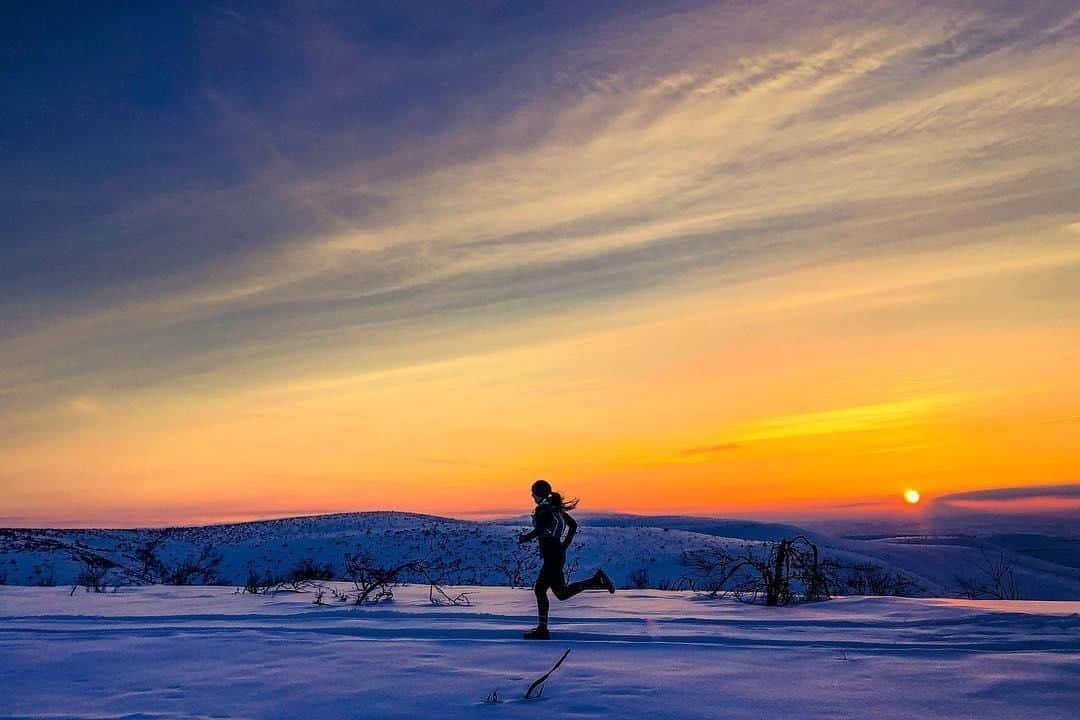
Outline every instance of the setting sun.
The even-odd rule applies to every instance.
[[[903,496],[905,501],[910,504],[917,504],[920,500],[920,494],[917,490],[909,489],[904,491]]]

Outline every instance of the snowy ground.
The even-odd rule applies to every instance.
[[[539,563],[534,546],[518,546],[515,536],[529,525],[527,519],[496,522],[475,522],[396,512],[371,512],[302,517],[222,525],[156,529],[34,530],[0,529],[0,585],[69,585],[84,567],[66,548],[78,544],[127,567],[138,566],[139,548],[155,542],[159,558],[174,567],[210,548],[222,558],[215,572],[225,584],[244,584],[250,572],[286,577],[305,559],[330,568],[334,578],[345,579],[344,561],[348,553],[361,549],[385,566],[432,556],[461,567],[445,576],[447,582],[482,585],[521,585],[505,571],[524,555]],[[846,567],[839,575],[850,576],[852,567],[862,565],[905,576],[912,584],[901,594],[934,597],[961,596],[960,576],[984,585],[989,579],[988,566],[1000,560],[1010,568],[1019,599],[1080,600],[1080,525],[1071,537],[1053,537],[1035,534],[991,537],[955,536],[884,537],[860,540],[815,534],[791,525],[710,518],[582,514],[580,529],[568,554],[568,566],[586,574],[602,566],[620,587],[639,587],[634,575],[644,573],[649,587],[670,587],[694,573],[683,563],[683,552],[724,549],[738,555],[757,542],[807,535],[819,546],[822,556]],[[523,572],[528,582],[536,575],[536,566]]]
[[[553,639],[545,643],[518,639],[534,618],[530,591],[475,587],[471,607],[440,608],[429,605],[426,587],[399,588],[394,603],[378,607],[315,606],[311,594],[236,595],[231,587],[126,587],[116,593],[68,595],[68,588],[0,587],[0,717],[156,718],[203,717],[256,718],[535,718],[544,712],[553,717],[678,718],[1076,718],[1080,700],[1080,602],[1005,602],[854,597],[790,609],[772,609],[661,591],[592,592],[553,606]],[[568,648],[572,651],[539,700],[522,701],[524,690]],[[503,703],[485,704],[484,699],[496,688]]]

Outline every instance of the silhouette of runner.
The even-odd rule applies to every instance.
[[[585,590],[596,589],[605,589],[614,594],[614,584],[601,568],[590,579],[567,584],[564,575],[565,554],[577,530],[577,524],[568,511],[576,506],[578,500],[564,501],[560,494],[553,492],[550,483],[544,480],[536,480],[531,488],[536,507],[532,515],[533,531],[519,535],[518,542],[523,543],[537,539],[542,560],[542,566],[534,587],[538,612],[538,626],[524,634],[525,639],[549,639],[548,627],[549,603],[546,590],[551,590],[560,601],[564,601]]]

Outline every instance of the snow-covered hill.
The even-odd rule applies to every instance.
[[[392,603],[376,606],[314,605],[311,594],[246,595],[228,587],[124,587],[115,593],[70,595],[66,588],[2,587],[0,596],[0,717],[13,718],[592,718],[890,718],[910,720],[952,718],[1064,720],[1075,717],[1080,700],[1080,602],[1003,602],[886,598],[846,598],[784,609],[704,598],[688,592],[632,591],[586,593],[553,607],[552,641],[523,641],[519,634],[534,621],[532,592],[507,588],[460,588],[472,592],[470,607],[432,607],[424,587],[399,588]],[[525,689],[569,648],[570,653],[537,700],[523,700]]]
[[[177,565],[207,550],[222,557],[216,571],[223,584],[242,585],[251,572],[285,578],[306,558],[341,579],[346,556],[361,550],[383,564],[432,557],[457,566],[444,580],[455,584],[510,585],[531,581],[532,549],[516,546],[515,535],[526,527],[527,519],[477,522],[395,512],[373,512],[315,516],[221,525],[157,529],[111,530],[0,530],[0,579],[10,585],[71,585],[82,568],[70,548],[84,547],[126,566],[136,564],[139,550],[151,542],[167,565]],[[694,517],[581,514],[581,528],[568,562],[572,576],[603,566],[620,586],[673,587],[692,574],[682,561],[684,551],[724,548],[736,553],[756,543],[804,534],[820,546],[823,555],[850,567],[871,566],[909,578],[911,595],[956,596],[960,591],[959,576],[975,580],[1003,563],[1012,571],[1021,599],[1080,599],[1080,540],[1027,535],[977,538],[966,536],[853,539],[831,537],[791,525]]]

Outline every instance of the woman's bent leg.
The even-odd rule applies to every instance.
[[[606,587],[597,574],[586,580],[578,581],[568,584],[564,581],[551,587],[554,595],[561,601],[566,600],[585,590],[596,589],[602,589]]]

